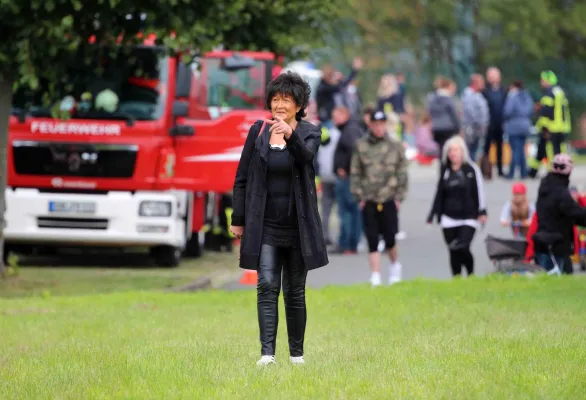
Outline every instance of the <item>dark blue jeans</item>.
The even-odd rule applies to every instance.
[[[518,166],[520,170],[520,175],[522,179],[527,178],[527,164],[525,152],[525,145],[527,137],[523,135],[519,136],[509,136],[509,142],[511,149],[512,157],[508,177],[512,179],[514,178],[515,172],[516,167]]]
[[[477,152],[478,152],[480,140],[478,138],[467,142],[467,143],[470,159],[474,162],[476,162]]]
[[[338,178],[336,182],[336,200],[340,222],[340,234],[338,244],[340,249],[346,251],[357,251],[358,246],[362,233],[362,220],[358,202],[354,198],[350,191],[350,182],[348,178]]]
[[[555,266],[552,259],[550,254],[546,253],[536,253],[535,256],[538,265],[544,268],[549,271],[553,269]],[[554,256],[554,258],[557,263],[561,273],[564,269],[564,263],[565,257],[561,256]]]

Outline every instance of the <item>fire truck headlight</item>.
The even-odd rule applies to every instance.
[[[171,216],[172,208],[172,203],[167,201],[141,201],[139,208],[139,216],[144,217],[167,217]]]

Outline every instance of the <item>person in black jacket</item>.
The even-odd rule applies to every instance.
[[[537,230],[533,237],[535,257],[538,264],[552,273],[561,272],[564,268],[564,261],[573,253],[574,231],[574,225],[586,225],[586,208],[582,208],[573,198],[569,190],[569,180],[573,167],[573,162],[569,154],[556,154],[553,159],[551,172],[542,179],[538,192],[538,198],[536,203],[537,225]]]
[[[273,116],[272,120],[258,121],[250,128],[236,173],[233,194],[232,234],[241,239],[240,258],[240,268],[258,270],[257,299],[258,320],[260,329],[261,357],[257,365],[266,365],[275,363],[275,346],[278,322],[278,300],[282,279],[291,362],[297,364],[303,363],[304,340],[306,321],[305,285],[308,271],[328,264],[327,252],[317,205],[314,164],[314,159],[320,145],[321,132],[315,125],[303,120],[310,95],[310,86],[297,73],[288,72],[278,76],[268,85],[266,104]]]
[[[474,271],[474,260],[470,248],[474,236],[477,229],[486,222],[487,214],[482,175],[480,170],[476,164],[470,160],[466,144],[463,138],[459,135],[453,137],[446,142],[442,151],[442,167],[432,208],[428,216],[427,222],[432,224],[434,216],[443,229],[443,235],[449,251],[451,268],[453,276],[459,276],[464,265],[468,275],[472,275]]]
[[[345,78],[341,79],[341,74],[336,72],[331,65],[327,65],[323,70],[323,76],[317,88],[316,99],[319,121],[327,127],[331,127],[332,113],[337,104],[335,100],[336,95],[340,94],[343,89],[345,89],[356,76],[358,72],[364,64],[360,58],[355,58],[353,62],[351,73]]]
[[[337,106],[333,113],[333,121],[340,132],[340,136],[334,154],[334,170],[337,176],[335,189],[336,195],[336,201],[340,222],[340,234],[338,242],[338,251],[348,254],[356,254],[362,233],[362,222],[359,204],[350,191],[350,166],[354,148],[356,141],[365,134],[360,120],[352,119],[350,112],[345,106]]]

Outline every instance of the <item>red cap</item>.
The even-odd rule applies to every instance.
[[[526,188],[525,184],[518,182],[520,183],[515,183],[512,188],[512,190],[513,194],[526,194]]]

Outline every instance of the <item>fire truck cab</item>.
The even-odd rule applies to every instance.
[[[68,60],[69,72],[58,82],[41,82],[38,90],[20,89],[14,93],[12,115],[9,122],[8,175],[6,202],[5,252],[29,253],[37,249],[51,249],[63,247],[148,247],[158,266],[177,266],[187,247],[194,253],[199,253],[199,233],[204,220],[204,199],[207,192],[230,193],[242,147],[251,123],[268,115],[264,108],[265,90],[270,78],[274,55],[266,53],[211,52],[188,64],[168,55],[163,48],[151,45],[118,47],[114,50],[96,46]]]

